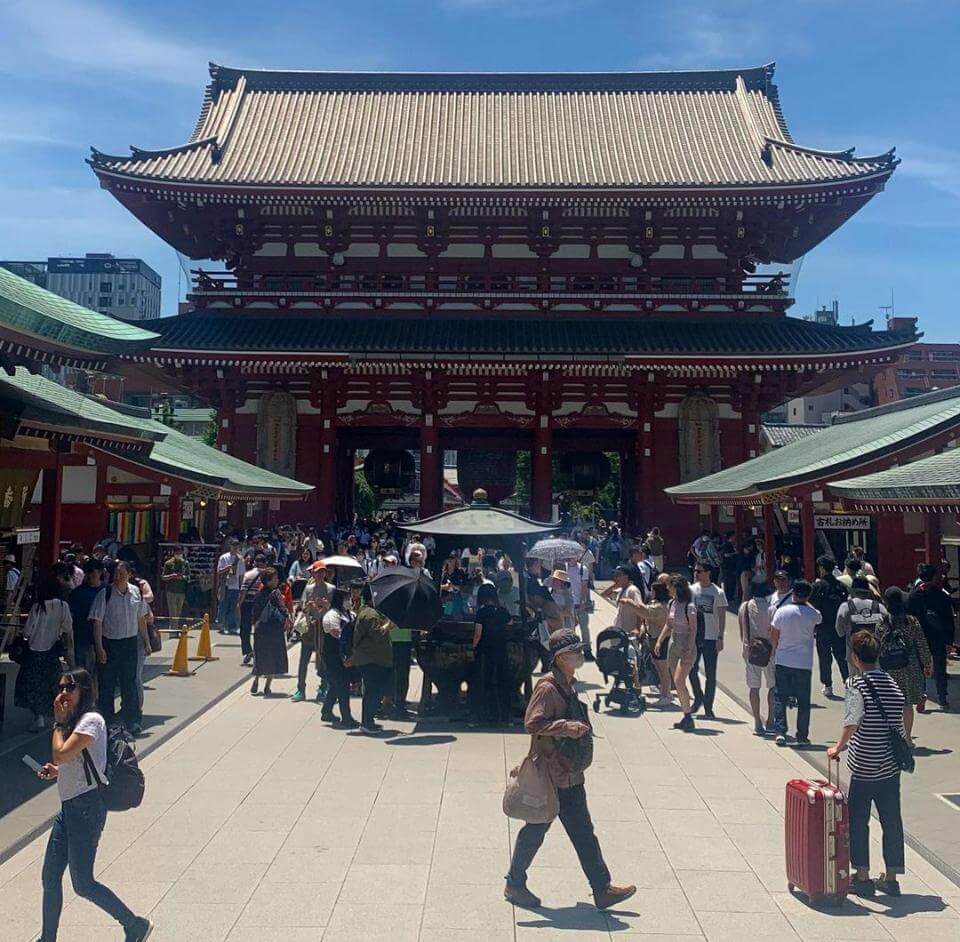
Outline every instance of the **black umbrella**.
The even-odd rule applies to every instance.
[[[398,628],[429,630],[441,619],[442,605],[438,588],[429,574],[423,569],[395,566],[369,582],[374,608],[393,622]]]

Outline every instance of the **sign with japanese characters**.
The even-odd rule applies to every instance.
[[[815,514],[814,519],[815,529],[826,530],[869,530],[871,526],[871,516],[866,514]]]

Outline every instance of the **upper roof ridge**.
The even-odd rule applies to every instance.
[[[522,92],[551,90],[560,92],[646,90],[734,90],[737,77],[741,78],[749,90],[769,91],[776,63],[743,68],[663,71],[527,72],[449,72],[306,70],[233,68],[210,62],[209,68],[213,93],[220,89],[232,87],[242,75],[251,89],[296,88],[315,90],[428,91]]]

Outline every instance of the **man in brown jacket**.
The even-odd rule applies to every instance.
[[[612,883],[595,834],[586,799],[583,771],[592,761],[592,730],[587,709],[576,696],[573,686],[575,671],[584,664],[582,642],[572,629],[553,631],[549,638],[553,669],[538,681],[525,713],[525,727],[533,738],[533,754],[542,759],[558,792],[560,820],[577,853],[580,863],[593,891],[595,905],[601,910],[630,898],[637,891],[635,886],[617,886]],[[527,824],[518,833],[504,892],[505,899],[521,907],[539,907],[542,901],[526,887],[527,872],[551,824]]]

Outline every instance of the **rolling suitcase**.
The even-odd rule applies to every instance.
[[[795,888],[805,894],[811,904],[823,901],[835,905],[840,905],[848,893],[850,884],[849,827],[846,796],[839,783],[839,759],[837,761],[835,782],[831,777],[832,763],[828,763],[828,777],[826,781],[819,779],[795,779],[787,782],[785,802],[785,844],[788,891],[793,892]]]

